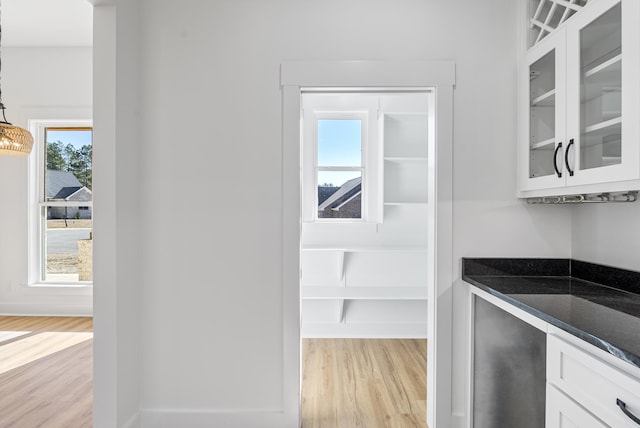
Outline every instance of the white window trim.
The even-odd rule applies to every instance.
[[[314,129],[313,146],[315,182],[313,194],[314,198],[313,205],[314,209],[313,211],[314,221],[322,223],[345,222],[366,222],[368,219],[368,192],[369,186],[367,173],[368,171],[368,163],[367,150],[369,141],[368,137],[369,115],[365,112],[356,112],[348,111],[343,113],[339,112],[314,112],[313,116],[313,127]],[[319,184],[318,177],[320,171],[359,171],[361,174],[361,218],[322,218],[318,216],[318,209],[319,205],[317,188]],[[318,166],[318,121],[328,119],[344,120],[355,119],[361,121],[361,166],[346,166],[342,167],[334,166]]]
[[[379,223],[379,217],[377,213],[378,203],[377,199],[379,183],[378,170],[380,151],[380,140],[378,134],[377,118],[379,106],[376,96],[366,95],[350,94],[346,97],[339,93],[323,93],[322,97],[305,97],[303,103],[303,140],[308,151],[303,150],[303,164],[302,179],[304,188],[303,195],[303,222],[322,224],[349,223]],[[362,204],[361,218],[318,218],[317,179],[319,171],[333,169],[341,171],[353,170],[362,171],[362,180],[361,184]],[[361,136],[362,140],[362,152],[361,167],[318,167],[318,121],[324,119],[356,119],[361,120],[362,126]],[[304,93],[314,92],[313,89],[306,89]]]
[[[60,204],[55,202],[43,203],[43,197],[45,193],[43,176],[45,163],[45,149],[44,145],[46,128],[80,128],[93,127],[93,120],[29,120],[29,127],[34,139],[32,154],[29,159],[29,185],[28,210],[29,216],[28,239],[28,270],[27,285],[34,287],[82,289],[93,289],[93,281],[64,282],[48,281],[42,280],[41,273],[44,251],[42,247],[42,224],[40,217],[43,206],[55,206]],[[78,202],[77,206],[93,206],[93,201],[89,202]],[[64,204],[65,206],[77,205],[73,202]]]

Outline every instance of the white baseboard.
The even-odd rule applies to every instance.
[[[468,420],[466,416],[466,415],[458,413],[453,413],[452,416],[451,420],[452,424],[452,428],[469,428],[468,424]]]
[[[136,412],[130,419],[123,424],[122,423],[121,428],[139,428],[140,426],[140,414]]]
[[[285,416],[282,411],[228,411],[224,410],[218,411],[201,411],[156,409],[150,410],[141,410],[140,424],[140,428],[174,428],[178,427],[183,428],[296,428],[297,423],[290,423],[287,426]]]
[[[367,324],[327,323],[308,323],[302,325],[302,338],[376,338],[380,339],[385,338],[427,338],[427,323]]]
[[[93,316],[93,304],[70,304],[36,303],[0,303],[0,314],[7,316],[86,316],[90,317]]]

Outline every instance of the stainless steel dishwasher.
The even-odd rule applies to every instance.
[[[474,314],[473,400],[473,428],[544,428],[545,424],[546,349],[546,334],[479,297],[475,295]]]

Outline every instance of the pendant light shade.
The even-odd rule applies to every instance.
[[[2,112],[2,120],[0,120],[0,155],[11,156],[27,156],[31,152],[33,144],[33,137],[29,131],[13,125],[6,120],[5,113],[5,107],[2,101],[2,93],[0,87],[0,109]],[[2,32],[0,19],[0,41]],[[0,55],[0,71],[1,69],[1,53]]]
[[[33,138],[30,132],[26,130],[6,122],[0,122],[0,155],[9,156],[28,156],[32,149],[33,145]]]

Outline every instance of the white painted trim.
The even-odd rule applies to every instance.
[[[139,428],[140,426],[140,415],[139,413],[135,413],[135,414],[131,416],[131,418],[124,423],[122,424],[121,428]]]
[[[429,270],[428,332],[427,421],[431,427],[451,427],[452,281],[454,277],[453,246],[453,90],[455,83],[455,63],[448,61],[385,62],[367,61],[315,62],[284,62],[281,67],[281,82],[284,94],[283,135],[283,193],[282,197],[283,221],[283,295],[284,313],[283,326],[285,346],[285,413],[294,407],[292,399],[296,398],[298,427],[300,418],[300,349],[300,273],[299,262],[300,240],[300,116],[300,95],[302,87],[331,87],[335,88],[352,87],[405,87],[434,88],[430,109],[436,112],[435,119],[429,125],[431,142],[428,155],[429,191],[436,203],[429,205],[429,236],[435,236],[436,248],[429,248],[426,261],[435,268]],[[291,362],[297,358],[296,366],[288,366],[287,361]],[[298,344],[297,349],[293,349],[294,342]]]
[[[296,428],[301,426],[301,355],[300,344],[301,314],[300,293],[301,273],[300,264],[301,242],[301,220],[302,216],[301,197],[302,181],[300,164],[301,160],[300,146],[301,134],[301,99],[300,88],[296,86],[283,86],[283,127],[282,136],[283,140],[282,163],[282,243],[283,345],[283,399],[284,417],[281,427]]]
[[[70,207],[89,206],[93,206],[93,201],[67,201],[65,198],[65,201],[54,200],[46,202],[40,202],[39,204],[40,208],[45,207]],[[68,197],[69,198],[77,193],[83,189],[81,188]]]
[[[467,428],[471,426],[468,423],[467,415],[454,412],[452,415],[451,426],[453,428]]]
[[[303,116],[302,123],[303,140],[313,144],[307,144],[308,150],[302,150],[303,187],[302,197],[303,201],[303,222],[316,222],[320,224],[329,224],[337,222],[357,223],[364,222],[376,222],[379,215],[376,211],[378,203],[376,199],[379,173],[376,162],[379,155],[379,138],[376,123],[378,104],[377,98],[353,94],[346,97],[341,93],[331,94],[316,92],[303,94],[302,101]],[[361,166],[318,166],[318,121],[324,119],[355,119],[361,121]],[[319,218],[318,213],[331,198],[327,199],[321,206],[317,199],[318,174],[322,171],[359,171],[361,175],[362,214],[360,218]]]
[[[282,411],[256,410],[186,410],[182,409],[178,410],[168,409],[142,409],[140,417],[140,428],[201,428],[208,427],[241,428],[255,427],[268,428],[280,428],[287,426],[285,422],[285,417]]]
[[[18,303],[4,302],[0,304],[0,314],[3,316],[56,316],[79,317],[93,317],[93,306],[92,302],[85,304],[71,304],[49,303]]]
[[[94,233],[101,238],[94,244],[94,283],[97,287],[94,291],[94,393],[93,424],[95,428],[112,428],[118,426],[119,387],[118,382],[119,344],[116,326],[119,322],[117,299],[116,226],[116,75],[116,51],[117,25],[115,0],[101,2],[97,0],[94,4],[93,72],[94,128],[94,148],[101,151],[94,161],[93,183],[96,188],[100,187],[100,199],[93,204],[102,215],[94,219]]]
[[[307,323],[302,325],[302,338],[342,338],[381,339],[427,339],[427,323],[366,323],[351,324],[337,323]]]
[[[369,87],[382,88],[417,87],[450,86],[455,85],[455,63],[451,61],[408,61],[404,62],[368,61],[287,61],[282,64],[281,71],[281,85],[316,88],[322,87],[343,88],[365,88]]]
[[[468,331],[466,335],[467,339],[467,354],[465,384],[466,399],[465,407],[466,411],[464,417],[463,427],[473,427],[473,417],[474,371],[474,355],[475,351],[474,347],[475,333],[475,294],[470,292],[471,285],[461,280],[460,279],[460,284],[466,288],[465,296],[467,296],[467,306],[468,314],[467,325]]]
[[[45,282],[41,278],[41,270],[44,265],[42,258],[44,253],[42,246],[42,231],[41,212],[42,206],[48,206],[45,202],[44,173],[45,164],[44,147],[46,128],[53,127],[63,127],[67,128],[80,127],[93,127],[93,121],[85,116],[90,116],[92,111],[88,110],[81,115],[85,118],[72,119],[68,117],[64,119],[32,119],[28,121],[28,127],[34,138],[33,155],[29,157],[28,176],[28,266],[27,285]],[[67,203],[60,203],[60,206],[72,206]]]
[[[471,293],[482,298],[488,302],[514,316],[547,334],[548,323],[537,317],[515,306],[476,287],[471,284],[470,289]]]
[[[456,276],[456,266],[453,262],[453,86],[449,84],[437,84],[435,98],[430,98],[431,104],[428,109],[436,112],[435,118],[430,114],[429,139],[436,142],[428,145],[428,195],[432,195],[428,208],[428,234],[435,237],[435,245],[428,246],[427,258],[432,264],[430,288],[430,294],[428,298],[428,331],[427,380],[427,419],[429,426],[440,427],[451,427],[452,395],[452,324],[453,280]]]

